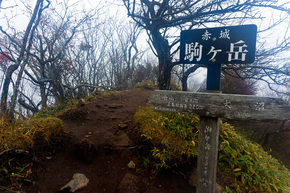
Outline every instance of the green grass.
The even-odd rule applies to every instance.
[[[289,193],[290,179],[290,174],[289,170],[273,157],[263,150],[261,146],[246,139],[241,135],[229,124],[220,122],[220,133],[218,167],[224,179],[220,179],[224,182],[225,192],[250,193],[264,192],[280,192]],[[147,156],[144,157],[143,162],[144,165],[150,167],[153,171],[158,172],[163,169],[168,169],[176,166],[180,166],[188,163],[197,157],[199,120],[198,116],[175,113],[162,113],[153,111],[149,106],[140,109],[135,115],[134,120],[135,130],[145,143],[147,143],[146,147],[149,148]]]

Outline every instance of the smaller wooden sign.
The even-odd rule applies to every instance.
[[[149,103],[153,108],[155,110],[159,111],[174,112],[196,114],[203,116],[218,117],[224,117],[229,119],[250,120],[258,120],[262,121],[273,120],[281,120],[290,119],[290,107],[285,104],[283,100],[279,98],[261,97],[245,95],[222,94],[218,93],[203,93],[189,92],[173,91],[157,90],[152,93],[149,99]]]

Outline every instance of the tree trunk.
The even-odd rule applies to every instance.
[[[17,101],[18,93],[19,88],[21,80],[23,75],[24,69],[26,65],[24,64],[22,64],[21,67],[20,71],[19,71],[15,86],[14,85],[13,94],[11,100],[11,105],[9,110],[8,117],[12,119],[14,118],[14,113]]]
[[[171,73],[172,67],[172,63],[170,59],[163,58],[159,58],[159,77],[158,75],[159,89],[162,90],[169,90],[170,88]]]
[[[182,81],[181,79],[182,85],[182,91],[187,91],[187,84],[188,76],[185,75],[185,73],[182,77]]]
[[[23,43],[21,44],[20,51],[19,55],[14,65],[10,66],[7,70],[5,76],[2,93],[1,100],[1,110],[0,114],[3,115],[8,115],[7,99],[9,88],[10,83],[12,79],[12,74],[18,69],[20,65],[23,60],[25,53],[25,51],[29,52],[30,47],[26,48],[28,42],[29,34],[32,36],[30,33],[34,33],[30,31],[32,31],[33,22],[34,23],[37,17],[37,13],[40,19],[40,16],[42,11],[38,9],[42,8],[43,4],[43,0],[37,0],[36,4],[34,8],[33,14],[26,29],[23,39]],[[17,89],[19,88],[16,88],[16,93],[14,88],[14,98],[12,102],[16,103],[17,93]],[[11,115],[11,113],[14,113],[14,108],[10,110],[9,115]],[[36,26],[36,24],[33,29],[34,31]]]
[[[204,65],[201,65],[200,64],[190,67],[186,72],[185,71],[182,77],[182,91],[187,91],[187,81],[190,74],[194,72],[200,67],[204,67]]]
[[[151,30],[152,39],[152,43],[157,53],[159,62],[159,74],[158,78],[159,84],[159,89],[162,90],[168,90],[170,89],[171,71],[174,65],[173,66],[172,60],[170,56],[170,47],[168,41],[163,37],[159,31],[160,30]]]
[[[7,106],[7,102],[9,87],[10,83],[12,79],[12,75],[14,71],[18,68],[18,66],[20,65],[16,64],[11,66],[7,69],[5,76],[5,78],[2,91],[1,102],[1,115],[7,115],[7,111],[8,107]]]
[[[45,84],[44,83],[40,85],[41,100],[42,108],[48,107],[47,106],[47,97],[45,91]]]

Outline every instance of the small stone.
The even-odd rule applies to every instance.
[[[73,192],[74,192],[82,188],[86,187],[89,182],[89,179],[83,174],[79,173],[75,173],[73,176],[72,180],[60,189],[60,192],[68,190],[68,191]]]
[[[120,127],[118,128],[124,129],[129,125],[125,124],[122,123],[118,125]]]
[[[135,169],[136,168],[136,164],[132,161],[130,161],[127,165],[128,168],[131,169]]]
[[[80,99],[77,105],[77,107],[80,107],[85,106],[85,101],[86,103],[85,99]]]
[[[216,184],[216,193],[223,193],[223,189],[222,186],[217,183]]]
[[[120,193],[139,193],[140,191],[138,187],[138,184],[140,180],[138,176],[128,173],[125,174],[125,175],[118,186],[117,192]]]

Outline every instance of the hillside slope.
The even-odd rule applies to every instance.
[[[97,97],[97,100],[83,104],[79,104],[78,108],[68,109],[57,117],[62,118],[65,129],[65,135],[63,143],[58,148],[55,154],[47,157],[46,161],[42,162],[37,168],[37,176],[32,186],[26,189],[26,193],[33,193],[37,192],[46,193],[58,192],[62,186],[69,182],[75,173],[83,173],[90,179],[88,186],[78,191],[78,193],[86,193],[105,192],[110,193],[119,192],[134,193],[141,192],[148,193],[157,192],[164,193],[166,192],[179,193],[195,192],[195,188],[189,185],[187,181],[182,177],[172,173],[158,175],[156,178],[143,170],[136,153],[138,146],[130,140],[130,136],[132,129],[131,123],[133,115],[140,107],[145,105],[147,98],[152,91],[139,89],[130,91],[107,94]],[[127,164],[131,161],[136,162],[136,169],[128,169]]]

